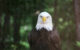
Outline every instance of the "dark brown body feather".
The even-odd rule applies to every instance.
[[[30,45],[30,50],[61,50],[60,42],[60,38],[58,34],[56,29],[54,27],[53,31],[47,31],[46,29],[42,29],[38,31],[35,29],[34,29],[30,32],[28,37],[28,41]]]

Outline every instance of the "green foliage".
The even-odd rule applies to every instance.
[[[46,11],[50,13],[54,12],[54,8],[52,7],[50,8],[45,8],[44,11]]]
[[[28,43],[29,42],[20,41],[20,44],[26,47],[27,48],[29,48],[30,47]]]
[[[63,18],[59,18],[59,22],[63,22]]]
[[[77,41],[76,44],[79,48],[80,46],[80,41]]]

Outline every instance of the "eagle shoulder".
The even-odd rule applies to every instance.
[[[50,36],[51,38],[50,37],[52,45],[58,50],[61,50],[61,42],[58,32],[56,28],[54,28],[53,31],[52,31]]]

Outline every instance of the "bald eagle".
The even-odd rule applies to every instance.
[[[41,12],[38,17],[37,23],[35,28],[33,29],[32,30],[29,34],[28,37],[28,41],[30,46],[30,50],[61,50],[60,42],[60,38],[56,29],[52,22],[52,18],[50,14],[47,12]]]

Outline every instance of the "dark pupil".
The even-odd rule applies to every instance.
[[[40,16],[41,18],[43,17],[41,16]]]
[[[49,17],[48,15],[47,18]]]

